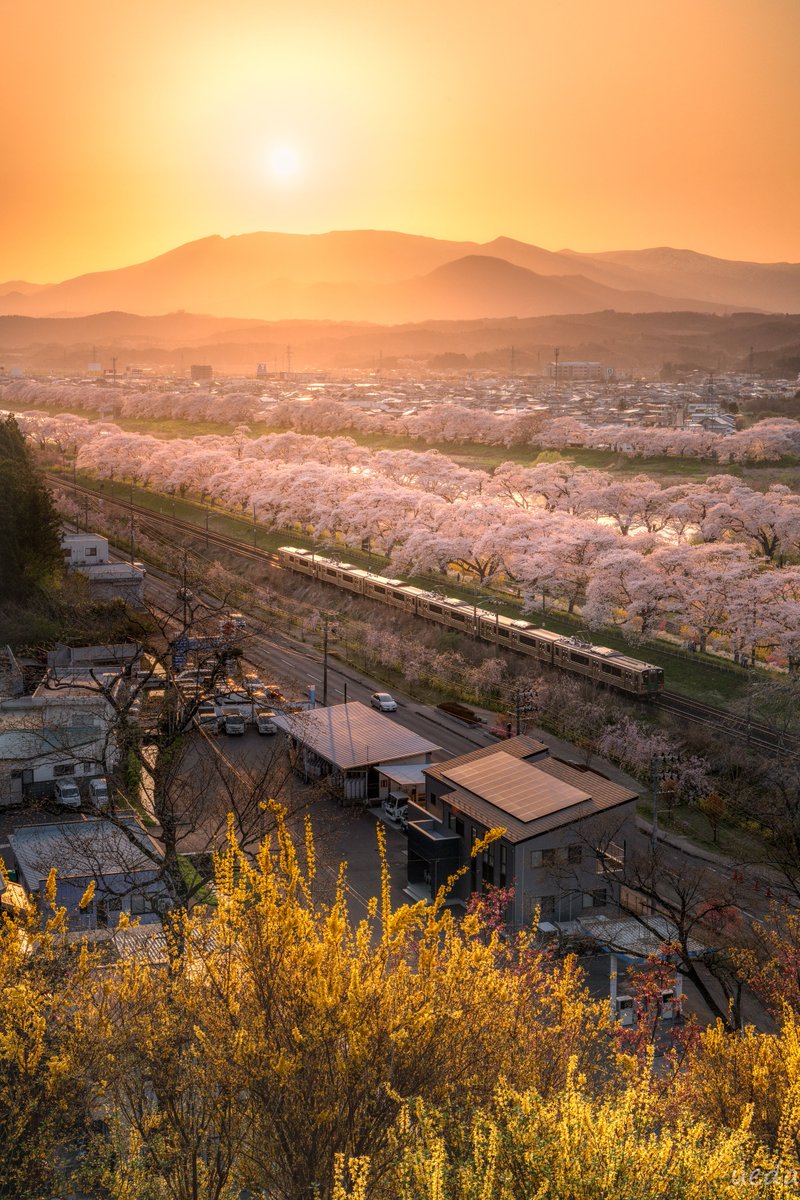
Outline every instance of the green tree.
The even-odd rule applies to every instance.
[[[63,562],[60,544],[61,523],[44,482],[14,417],[9,415],[0,425],[0,581],[0,599],[24,599],[55,577]]]

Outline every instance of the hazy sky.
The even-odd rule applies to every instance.
[[[376,228],[484,241],[503,234],[555,249],[596,250],[670,244],[728,257],[800,261],[800,0],[475,0],[81,0],[0,0],[1,104],[0,280],[19,278],[42,282],[149,258],[195,237],[265,230],[320,232],[331,229]]]

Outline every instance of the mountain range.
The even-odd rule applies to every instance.
[[[800,264],[738,262],[671,248],[589,254],[566,250],[555,252],[504,237],[486,243],[458,242],[382,231],[345,231],[310,235],[260,232],[224,238],[216,235],[188,243],[143,263],[84,275],[53,284],[34,284],[17,280],[0,284],[0,314],[36,317],[75,317],[114,310],[146,316],[185,312],[219,317],[264,320],[364,321],[383,325],[425,321],[523,318],[611,311],[622,313],[689,311],[726,314],[741,311],[800,313]]]

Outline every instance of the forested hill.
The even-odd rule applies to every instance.
[[[392,325],[320,321],[257,322],[178,313],[149,317],[110,311],[79,318],[0,317],[0,367],[71,373],[82,370],[93,357],[109,365],[114,355],[122,365],[149,366],[162,371],[183,370],[192,362],[211,362],[216,372],[254,374],[255,362],[266,362],[270,370],[282,370],[290,345],[294,370],[392,367],[542,373],[557,344],[562,359],[596,359],[619,370],[660,369],[666,363],[712,371],[753,368],[762,373],[791,378],[800,371],[800,315],[741,313],[724,316],[691,312],[655,312],[634,314],[602,312],[521,319],[471,320]]]

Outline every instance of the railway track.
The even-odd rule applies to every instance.
[[[712,727],[719,733],[726,734],[750,747],[793,753],[800,753],[800,740],[742,714],[736,713],[670,692],[664,691],[654,698],[654,704],[663,710],[684,718],[696,724]]]
[[[661,709],[699,725],[704,725],[742,741],[750,747],[795,754],[800,752],[800,740],[748,717],[670,692],[664,691],[651,699]],[[212,546],[227,550],[251,561],[257,561],[272,568],[281,568],[279,556],[275,553],[255,547],[228,535],[206,529],[195,523],[167,514],[155,512],[150,508],[100,493],[95,489],[66,480],[58,476],[48,475],[49,481],[55,485],[113,506],[140,518],[142,530],[150,524],[183,532]]]
[[[147,523],[165,526],[185,532],[195,538],[204,540],[209,546],[213,545],[233,551],[240,556],[266,563],[274,568],[280,566],[277,554],[255,547],[249,546],[244,542],[224,534],[206,529],[202,526],[168,514],[154,512],[151,508],[100,493],[96,490],[52,475],[47,475],[48,480],[55,485],[67,488],[71,491],[116,507],[127,513],[132,513],[141,519],[141,528],[146,531]]]

